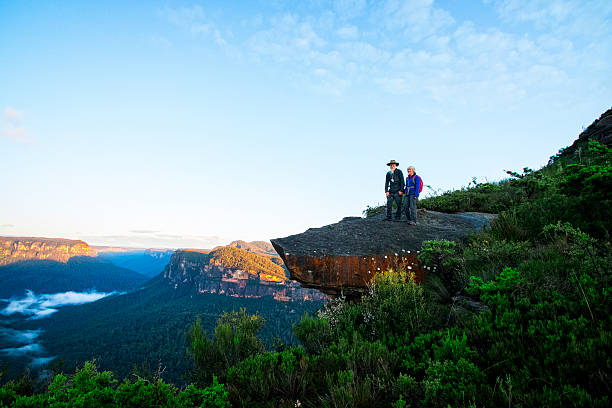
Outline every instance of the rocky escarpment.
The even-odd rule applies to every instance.
[[[77,256],[96,256],[98,252],[83,241],[54,238],[20,237],[0,237],[0,265],[5,265],[24,260],[35,259],[45,259],[66,262],[72,257]]]
[[[463,238],[470,232],[481,229],[493,219],[494,215],[481,213],[468,213],[448,214],[431,211],[419,210],[419,225],[409,225],[405,222],[383,222],[384,215],[380,214],[369,218],[349,217],[337,223],[319,228],[312,228],[300,234],[271,240],[273,246],[283,260],[290,273],[291,279],[298,281],[305,287],[318,289],[332,296],[336,296],[342,293],[348,297],[354,297],[363,292],[374,275],[381,271],[402,269],[414,273],[416,282],[424,280],[426,270],[419,264],[417,257],[423,241],[444,239],[453,240]]]
[[[603,144],[610,146],[612,146],[612,109],[609,109],[601,115],[599,119],[596,120],[583,131],[579,136],[579,141],[585,140],[592,139],[596,140]]]
[[[305,289],[295,282],[286,279],[283,272],[279,274],[277,270],[266,268],[270,264],[282,270],[279,266],[273,263],[266,257],[249,253],[243,249],[232,248],[232,257],[226,259],[221,257],[214,251],[210,253],[187,250],[179,250],[175,252],[163,272],[163,279],[176,290],[180,292],[213,293],[236,297],[258,298],[269,296],[281,301],[298,301],[323,300],[327,297],[317,290]],[[241,255],[247,257],[248,262],[239,262],[235,259]],[[253,262],[253,257],[262,257]]]

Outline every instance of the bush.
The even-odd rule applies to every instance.
[[[228,373],[228,386],[233,404],[246,407],[260,407],[285,405],[293,401],[306,398],[309,385],[312,381],[311,374],[308,368],[309,360],[302,347],[293,347],[281,352],[271,352],[254,355],[245,359],[230,369]]]
[[[293,325],[293,330],[296,336],[309,354],[319,354],[332,343],[332,330],[328,319],[324,318],[316,318],[306,314],[303,315],[298,323]]]
[[[248,315],[244,308],[238,312],[224,313],[218,320],[214,332],[212,340],[201,327],[201,320],[198,318],[195,324],[191,326],[187,334],[187,338],[189,345],[188,354],[192,357],[195,367],[192,373],[192,378],[200,384],[210,384],[214,375],[224,378],[228,369],[244,359],[263,351],[264,347],[262,342],[256,335],[264,324],[264,319],[258,315]]]
[[[428,331],[437,324],[436,317],[436,310],[432,302],[427,297],[422,286],[415,283],[413,276],[401,271],[388,271],[377,274],[372,280],[367,293],[361,298],[362,305],[364,336],[372,340],[398,336],[408,340],[423,332]]]
[[[120,384],[113,378],[113,374],[107,371],[99,373],[94,362],[88,362],[72,376],[57,374],[43,393],[32,395],[21,395],[15,391],[11,385],[7,383],[0,390],[0,407],[50,407],[62,408],[131,407],[137,408],[152,407],[185,408],[189,407],[224,408],[229,407],[228,395],[223,386],[214,377],[212,387],[200,389],[191,384],[182,392],[172,385],[166,383],[160,378],[150,381],[139,378],[134,383],[127,380]]]

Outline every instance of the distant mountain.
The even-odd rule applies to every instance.
[[[121,377],[129,376],[135,365],[147,364],[155,368],[160,361],[166,368],[166,379],[178,383],[183,383],[183,374],[191,367],[186,353],[185,331],[200,316],[203,325],[210,333],[223,312],[246,308],[248,313],[260,313],[267,322],[260,335],[270,347],[276,342],[291,344],[297,341],[290,329],[305,312],[314,313],[327,297],[314,289],[303,289],[295,282],[286,279],[283,268],[271,262],[270,257],[227,246],[209,252],[176,250],[163,272],[146,283],[143,288],[118,296],[112,296],[84,305],[63,307],[56,313],[45,319],[14,324],[14,329],[41,330],[41,345],[48,353],[65,363],[65,368],[70,369],[95,356],[101,369],[111,369]]]
[[[144,249],[112,248],[116,250],[98,250],[98,257],[112,263],[117,266],[130,269],[150,278],[160,274],[168,263],[175,250],[169,249]]]
[[[217,321],[224,311],[238,311],[244,307],[248,313],[262,315],[267,322],[259,334],[269,348],[277,342],[295,345],[297,341],[292,331],[292,326],[306,312],[313,314],[322,306],[322,301],[278,301],[273,297],[247,298],[215,293],[186,293],[175,289],[160,275],[148,282],[145,288],[122,295],[107,297],[92,303],[76,306],[66,306],[48,318],[34,321],[25,321],[13,326],[20,330],[42,330],[39,340],[47,355],[56,357],[55,362],[62,362],[64,370],[69,371],[93,358],[101,369],[114,371],[119,378],[129,377],[135,367],[147,367],[154,371],[160,362],[165,368],[164,379],[179,384],[184,384],[184,375],[191,367],[191,362],[185,352],[187,346],[185,336],[187,329],[199,316],[202,320],[202,326],[211,334]]]
[[[95,289],[99,291],[124,291],[137,288],[147,281],[146,277],[129,269],[121,268],[101,259],[84,256],[70,257],[67,262],[45,259],[32,259],[11,263],[0,267],[0,298],[23,295],[27,289],[39,293],[55,293],[69,291],[82,291],[90,289]]]
[[[83,241],[58,238],[24,237],[14,237],[0,236],[0,265],[6,265],[11,263],[30,259],[47,260],[52,260],[62,262],[67,262],[71,257],[78,256],[88,256],[93,257],[97,255],[96,251]]]
[[[165,283],[181,293],[215,293],[238,297],[261,297],[270,296],[279,300],[290,301],[323,300],[327,297],[317,290],[301,288],[298,283],[287,279],[285,269],[271,261],[269,256],[255,254],[242,249],[227,246],[218,248],[208,253],[180,250],[175,252],[163,273],[163,278]]]
[[[232,241],[228,246],[246,250],[246,251],[262,255],[266,255],[273,256],[277,257],[278,255],[271,244],[265,241],[254,241],[248,242],[241,240]]]

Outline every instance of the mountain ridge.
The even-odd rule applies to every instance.
[[[33,259],[48,259],[66,263],[71,257],[78,256],[88,256],[93,257],[97,256],[97,251],[82,240],[76,240],[61,238],[27,237],[0,236],[0,265],[5,265],[22,260]]]

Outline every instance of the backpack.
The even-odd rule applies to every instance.
[[[419,176],[418,175],[420,182],[419,191],[419,195],[422,192],[424,185],[422,178]],[[408,180],[408,177],[407,178]]]

